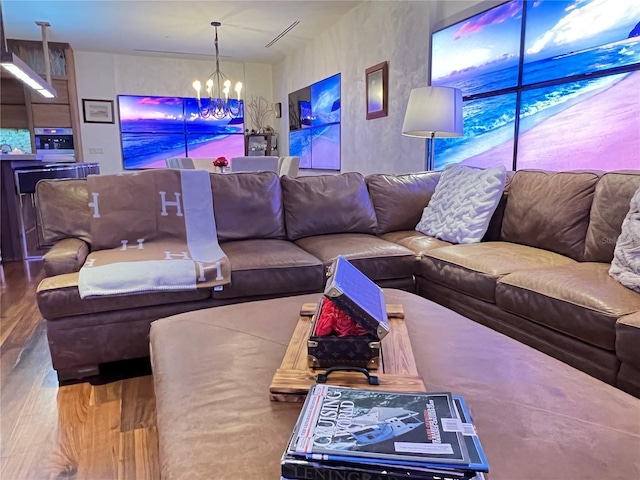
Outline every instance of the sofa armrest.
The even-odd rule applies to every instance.
[[[51,249],[43,256],[44,268],[47,276],[53,276],[68,273],[76,272],[80,269],[87,257],[89,252],[89,247],[86,242],[77,238],[66,238],[55,243]]]
[[[621,362],[631,364],[635,369],[640,370],[640,311],[636,313],[624,316],[618,319],[616,325],[616,353]]]

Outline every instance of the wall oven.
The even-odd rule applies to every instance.
[[[36,149],[36,153],[43,155],[42,162],[60,162],[71,163],[75,162],[75,153],[73,136],[73,132],[71,128],[34,128],[34,134]]]

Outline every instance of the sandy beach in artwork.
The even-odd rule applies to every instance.
[[[229,160],[233,157],[240,156],[244,156],[244,135],[229,135],[225,138],[205,143],[189,149],[189,158],[198,159],[214,159],[224,155]],[[166,158],[184,157],[184,150],[180,151],[166,152],[154,156],[145,164],[144,168],[162,168],[166,167]],[[202,162],[194,162],[197,164]]]
[[[578,169],[611,170],[640,168],[640,71],[630,74],[608,88],[552,116],[520,135],[518,143],[517,168],[522,169],[531,168],[552,170],[556,171]],[[495,158],[511,158],[513,145],[510,141],[459,163],[483,167],[496,166]]]

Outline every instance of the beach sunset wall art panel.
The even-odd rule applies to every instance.
[[[124,169],[166,168],[166,158],[176,157],[207,158],[243,156],[244,152],[244,126],[243,117],[218,120],[200,118],[197,112],[197,104],[195,98],[137,96],[119,95],[118,100]]]
[[[459,87],[464,95],[464,135],[461,139],[436,139],[436,170],[453,163],[487,166],[502,164],[516,168],[542,168],[554,170],[579,169],[611,170],[640,167],[640,137],[637,126],[640,119],[638,93],[640,87],[640,2],[612,2],[603,0],[537,1],[511,1],[435,32],[432,38],[432,84]]]
[[[623,1],[613,2],[609,0],[569,1],[527,1],[527,8],[523,62],[523,84],[534,84],[554,79],[638,64],[640,59],[640,31],[633,32],[640,22],[640,1]]]
[[[291,156],[296,156],[300,158],[299,168],[311,168],[311,129],[298,129],[290,132],[289,141],[290,144],[289,149]]]
[[[339,73],[289,94],[289,117],[290,121],[289,148],[289,155],[300,157],[300,168],[332,170],[340,170],[341,166],[341,77]]]
[[[498,91],[511,87],[516,87],[518,82],[520,44],[523,6],[521,1],[512,1],[475,16],[434,33],[432,37],[432,52],[431,85],[436,86],[445,86],[459,88],[465,97],[491,91]]]
[[[196,98],[185,98],[185,117],[187,141],[187,155],[191,158],[215,158],[222,156],[229,158],[244,156],[244,117],[240,116],[236,118],[226,117],[218,119],[212,117],[204,118],[198,114],[198,104]],[[232,110],[235,111],[243,105],[236,100],[230,100]]]
[[[488,167],[503,165],[510,170],[513,164],[516,100],[516,93],[511,93],[463,102],[463,119],[464,129],[462,137],[448,138],[438,138],[435,143],[435,169],[440,170],[451,164],[458,163],[479,167]]]
[[[556,170],[592,169],[599,170],[640,169],[640,71],[622,74],[540,88],[523,92],[520,113],[520,130],[517,160],[518,168],[534,168]]]

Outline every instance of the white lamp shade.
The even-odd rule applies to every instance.
[[[462,93],[459,89],[448,87],[420,87],[412,90],[408,102],[402,130],[403,135],[414,137],[456,137],[463,136]]]

